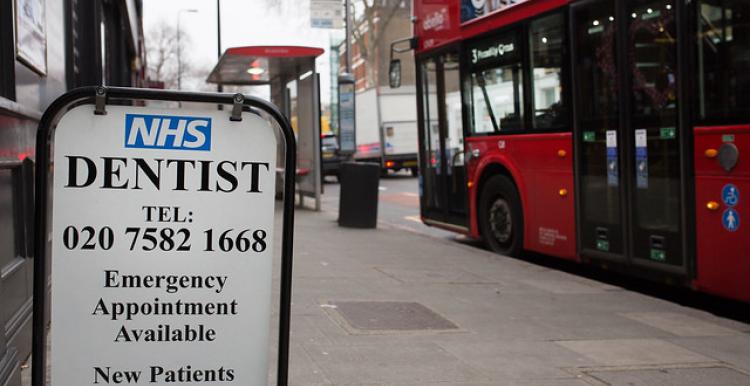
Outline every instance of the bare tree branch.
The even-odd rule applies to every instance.
[[[177,83],[178,72],[177,67],[178,56],[177,29],[163,20],[155,25],[149,30],[146,41],[147,60],[148,68],[148,74],[151,80],[164,82],[165,87],[172,88],[176,87]],[[183,32],[180,37],[179,45],[182,49],[182,66],[183,79],[187,75],[191,75],[191,64],[190,60],[186,60],[186,54],[190,45],[191,40],[188,34]]]
[[[362,13],[353,24],[352,35],[359,50],[359,55],[363,60],[368,61],[367,65],[367,84],[373,84],[377,73],[377,64],[368,62],[382,39],[383,32],[397,13],[403,6],[403,0],[359,0],[358,2],[362,7]]]
[[[394,5],[390,7],[389,11],[384,19],[381,19],[380,24],[380,31],[384,31],[388,26],[393,18],[401,7],[404,1],[396,1]],[[377,46],[381,40],[382,34],[378,33],[374,39],[373,46]]]

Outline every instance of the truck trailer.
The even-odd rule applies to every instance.
[[[356,140],[357,148],[353,158],[358,162],[372,162],[380,164],[382,173],[385,174],[389,171],[409,170],[415,177],[418,172],[417,143],[418,139],[416,107],[416,91],[414,87],[404,87],[397,89],[392,89],[385,87],[368,89],[356,93]]]

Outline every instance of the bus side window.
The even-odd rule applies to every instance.
[[[523,129],[523,98],[522,73],[520,64],[512,64],[488,69],[472,75],[472,87],[474,118],[473,127],[475,133],[483,133],[492,132],[497,128],[500,132],[507,131],[517,131]]]
[[[568,108],[563,98],[562,70],[564,59],[564,53],[563,49],[565,32],[563,15],[558,13],[535,20],[530,24],[529,33],[529,50],[531,73],[531,104],[532,108],[531,117],[533,129],[556,129],[565,128],[568,123]]]
[[[467,93],[471,94],[472,132],[477,134],[492,133],[519,132],[524,130],[524,108],[522,50],[521,44],[519,44],[520,28],[478,40],[468,45],[470,72]]]
[[[703,124],[723,124],[744,123],[750,116],[750,99],[745,95],[750,87],[750,3],[746,0],[703,0],[699,2],[698,13],[697,59],[698,117]]]

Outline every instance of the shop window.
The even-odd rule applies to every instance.
[[[14,261],[27,257],[31,257],[33,253],[32,233],[33,213],[33,162],[27,159],[22,162],[14,161],[0,161],[0,229],[4,229],[0,234],[0,270],[12,266]]]
[[[11,100],[15,100],[15,52],[14,29],[14,22],[13,1],[2,1],[0,4],[0,96]]]

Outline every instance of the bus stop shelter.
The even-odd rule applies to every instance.
[[[270,86],[270,98],[290,120],[297,138],[297,189],[301,206],[306,196],[314,199],[315,210],[320,210],[320,197],[322,190],[322,184],[320,146],[320,82],[315,67],[315,59],[325,51],[321,48],[296,46],[246,46],[227,49],[209,75],[207,82],[229,86]],[[278,162],[283,162],[283,148],[279,148]]]

